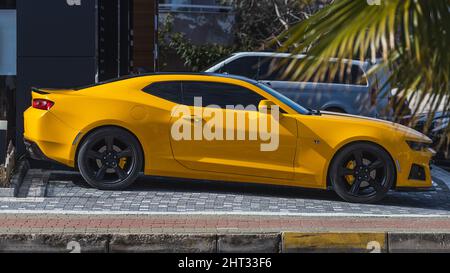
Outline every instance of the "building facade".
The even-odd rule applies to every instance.
[[[234,11],[230,1],[218,0],[159,0],[159,19],[160,29],[164,29],[168,23],[172,25],[170,27],[173,33],[181,33],[190,43],[198,45],[213,44],[223,45],[227,46],[233,44],[233,28],[235,21]],[[165,71],[184,71],[189,70],[176,53],[169,51],[161,55],[161,64],[160,68]]]
[[[37,1],[23,0],[1,0],[0,8],[0,120],[8,120],[8,139],[13,140],[20,154],[25,152],[22,141],[23,127],[23,112],[30,104],[31,96],[30,87],[68,88],[90,84],[134,73],[155,71],[157,67],[157,56],[156,43],[158,4],[157,0],[41,0]]]
[[[172,16],[174,32],[182,33],[195,44],[219,44],[228,45],[232,43],[232,29],[234,22],[234,16],[232,6],[223,1],[211,0],[160,0],[159,11],[160,15],[159,20],[161,24],[166,24],[168,15]]]

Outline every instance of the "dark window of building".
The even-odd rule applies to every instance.
[[[349,65],[344,65],[343,70],[339,67],[331,78],[331,68],[325,72],[324,76],[317,77],[313,76],[312,78],[306,80],[302,79],[302,81],[310,82],[327,83],[342,84],[365,85],[367,84],[367,80],[362,69],[359,65],[351,65],[351,66],[349,71]],[[274,81],[292,81],[293,76],[295,69],[287,72],[288,67],[293,59],[291,58],[285,58],[279,57],[275,58],[271,57],[269,58],[262,58],[260,62],[259,80]]]
[[[14,101],[14,97],[16,90],[16,76],[8,76],[0,75],[0,120],[9,120],[9,122],[13,122],[14,107],[15,105]]]
[[[173,102],[173,103],[182,104],[181,82],[158,82],[150,85],[144,88],[143,91],[151,95]]]
[[[0,75],[16,75],[17,43],[16,45],[17,35],[16,10],[10,9],[0,9]]]
[[[0,9],[16,9],[16,0],[0,0]]]
[[[0,0],[0,164],[4,162],[9,141],[15,141],[15,103],[16,83],[17,79],[16,74],[17,46],[16,42],[17,38],[16,13],[16,0]]]
[[[233,106],[242,105],[245,107],[252,105],[258,107],[260,101],[265,99],[265,98],[251,90],[240,86],[229,84],[210,82],[183,82],[183,101],[185,105],[193,106],[195,97],[201,97],[203,107],[211,105],[217,105],[222,108],[226,108],[228,106]]]
[[[158,11],[158,2],[146,0],[134,0],[132,3],[132,8],[133,12],[131,21],[133,30],[132,37],[133,41],[132,52],[133,66],[136,73],[153,72],[157,70],[157,51],[155,47],[157,43],[157,30],[158,26],[154,19],[157,15]]]
[[[97,41],[98,53],[98,81],[105,81],[130,74],[131,66],[132,50],[131,41],[132,37],[130,32],[132,28],[132,10],[134,1],[124,0],[97,0],[98,10],[98,18],[97,23],[98,37]],[[136,31],[136,37],[140,37],[140,29]],[[147,19],[151,19],[150,15]],[[147,32],[153,33],[151,30]]]
[[[248,57],[244,57],[234,60],[229,63],[226,64],[221,68],[220,73],[225,73],[233,75],[237,75],[242,76],[253,79],[256,79],[258,74],[258,63],[259,57],[254,56],[250,56]]]

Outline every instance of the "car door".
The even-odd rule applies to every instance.
[[[272,114],[259,113],[257,109],[259,102],[265,98],[252,90],[237,85],[209,82],[183,82],[183,100],[185,113],[180,112],[172,118],[171,123],[172,128],[176,127],[191,128],[190,134],[192,138],[176,138],[172,137],[171,142],[174,158],[181,164],[190,169],[194,170],[272,178],[293,179],[294,169],[294,160],[297,142],[297,124],[295,119],[291,117],[282,117],[279,121],[279,133],[273,138],[263,140],[258,136],[255,140],[254,136],[259,134],[258,126],[254,126],[255,119],[272,122],[274,117]],[[222,137],[211,138],[204,134],[201,139],[195,138],[195,132],[203,133],[209,131],[222,132]],[[275,150],[268,151],[262,151],[264,146],[276,138],[278,138],[278,144]],[[202,107],[194,107],[195,98],[202,98]],[[238,109],[226,109],[227,106],[235,106],[240,104],[243,106]],[[213,122],[218,120],[223,122]]]

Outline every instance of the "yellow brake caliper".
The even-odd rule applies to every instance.
[[[127,159],[125,158],[121,158],[119,162],[119,167],[122,169],[124,169]]]
[[[350,185],[352,185],[354,183],[355,179],[356,178],[352,175],[346,175],[345,178]],[[354,161],[349,161],[346,166],[347,169],[353,170],[356,166],[356,162]]]

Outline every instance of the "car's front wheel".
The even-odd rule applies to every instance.
[[[330,167],[329,177],[334,190],[341,198],[349,202],[364,203],[372,203],[383,199],[391,188],[395,181],[395,167],[388,153],[382,148],[374,144],[368,143],[355,143],[344,147],[334,158]]]
[[[93,187],[104,190],[116,190],[123,189],[131,185],[137,178],[142,168],[143,160],[143,154],[139,143],[135,137],[127,131],[114,127],[104,127],[88,135],[81,145],[78,154],[77,163],[81,174],[86,181]]]

